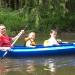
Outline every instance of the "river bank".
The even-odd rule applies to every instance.
[[[61,39],[63,43],[65,41],[68,42],[75,42],[75,33],[71,32],[70,33],[68,32],[61,32],[63,33],[59,33],[57,37],[57,39]],[[43,44],[44,40],[50,39],[48,38],[50,37],[48,32],[47,34],[45,33],[39,33],[41,34],[37,33],[36,34],[36,39],[35,39],[37,44]],[[24,43],[24,39],[27,35],[28,34],[24,34],[24,36],[19,39],[19,42],[18,40],[16,44],[23,45],[24,45],[25,41]]]

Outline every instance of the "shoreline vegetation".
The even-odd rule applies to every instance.
[[[75,33],[73,32],[60,32],[62,33],[58,33],[57,38],[57,39],[61,39],[62,42],[75,42]],[[36,44],[43,44],[45,40],[49,39],[49,33],[41,33],[43,34],[39,33],[36,33],[36,37],[35,41],[36,39]],[[20,38],[20,41],[17,42],[18,45],[24,45],[25,42],[24,41],[25,36],[27,36],[27,34],[24,34],[23,37]]]
[[[44,0],[0,0],[0,24],[4,24],[7,28],[9,30],[7,30],[9,35],[13,36],[14,35],[20,31],[21,29],[25,29],[25,31],[29,32],[34,31],[40,33],[49,33],[50,29],[51,29],[55,28],[59,30],[59,32],[75,32],[75,8],[74,4],[75,6],[75,1],[73,0],[46,0],[48,1]]]

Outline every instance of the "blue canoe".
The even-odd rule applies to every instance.
[[[30,48],[22,46],[16,46],[12,48],[10,49],[12,50],[9,50],[6,56],[7,57],[19,57],[32,56],[44,56],[55,55],[59,55],[70,54],[74,54],[75,52],[75,43],[63,43],[58,46],[54,46],[56,45],[52,46],[45,47],[42,45],[38,45],[34,48]],[[0,51],[0,57],[2,57],[5,51]]]

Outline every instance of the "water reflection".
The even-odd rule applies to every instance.
[[[26,65],[25,69],[26,67],[26,72],[30,74],[35,74],[36,69],[34,61],[30,60],[28,60],[26,61]]]
[[[2,62],[0,64],[0,75],[7,75],[11,74],[9,75],[13,74],[17,75],[16,74],[21,75],[25,75],[23,74],[28,75],[37,75],[35,74],[40,75],[47,75],[45,74],[51,75],[49,74],[54,75],[56,70],[55,68],[55,64],[53,60],[52,59],[48,59],[48,60],[44,58],[39,58],[35,59],[37,58],[31,59],[32,58],[28,59],[6,59]],[[19,73],[20,74],[18,74],[18,73]]]
[[[53,59],[49,59],[46,61],[45,62],[44,66],[45,66],[44,70],[46,71],[46,70],[50,71],[50,73],[51,75],[55,75],[56,71],[56,67],[55,63]]]
[[[37,57],[31,58],[17,59],[5,59],[1,62],[0,63],[0,75],[62,75],[69,74],[67,75],[71,74],[72,71],[74,74],[71,75],[75,75],[75,60],[75,56],[64,56],[62,57],[45,57],[47,58],[43,57]]]
[[[6,75],[9,70],[8,70],[6,65],[1,62],[0,63],[0,75]]]

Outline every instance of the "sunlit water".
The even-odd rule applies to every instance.
[[[67,56],[57,56],[43,57],[29,57],[18,59],[4,59],[0,61],[0,75],[75,75],[75,56],[73,55],[69,55],[71,56],[65,55]]]

